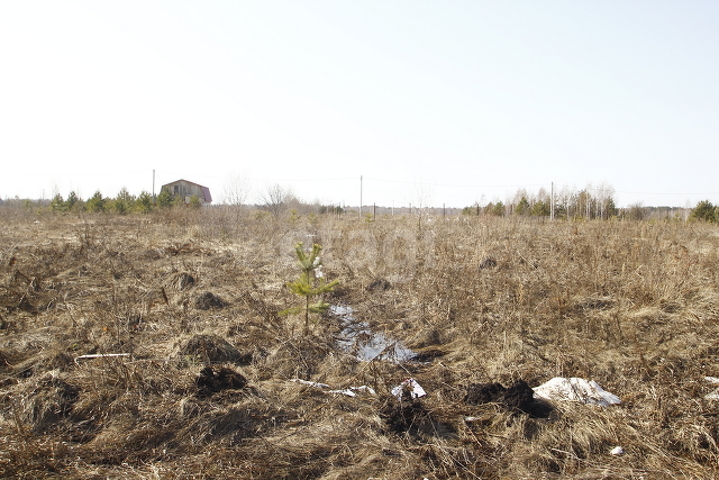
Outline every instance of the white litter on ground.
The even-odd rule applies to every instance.
[[[617,446],[610,451],[611,454],[617,456],[622,455],[625,453],[623,448],[621,446]]]
[[[365,392],[376,397],[376,393],[374,389],[365,385],[355,387],[349,387],[345,389],[334,390],[330,390],[325,393],[342,394],[352,397],[356,397],[358,393],[362,393]],[[299,383],[310,387],[322,389],[331,388],[328,384],[299,379],[292,379],[291,382]]]
[[[719,388],[704,396],[705,399],[714,400],[715,400],[719,399]],[[705,380],[711,383],[718,384],[719,384],[719,378],[715,377],[708,376],[703,378],[705,379]]]
[[[299,379],[294,379],[290,380],[290,381],[317,388],[328,388],[331,387],[327,384],[323,383],[315,382]]]
[[[576,401],[587,404],[599,405],[605,407],[612,405],[620,404],[621,401],[619,397],[602,389],[596,382],[574,377],[570,378],[555,377],[547,382],[533,389],[535,398],[540,398],[552,401]]]
[[[338,390],[332,390],[327,393],[332,393],[343,394],[348,396],[353,397],[357,396],[357,394],[362,392],[366,392],[371,395],[376,396],[375,390],[368,386],[365,385],[357,387],[350,387],[346,389]]]
[[[391,393],[394,396],[399,400],[402,400],[402,395],[405,390],[409,392],[412,399],[420,398],[421,397],[426,396],[426,391],[412,378],[410,378],[405,380],[399,385],[392,388]]]
[[[93,359],[101,358],[124,357],[128,357],[131,355],[128,353],[109,353],[107,354],[88,354],[79,356],[74,359],[75,363],[78,363],[78,360]]]

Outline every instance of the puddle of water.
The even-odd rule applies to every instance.
[[[382,354],[383,359],[399,363],[410,361],[417,354],[399,341],[388,338],[383,333],[372,332],[368,322],[357,321],[353,315],[353,309],[346,306],[332,305],[329,312],[340,318],[343,323],[344,328],[340,334],[337,344],[345,351],[355,353],[358,360],[363,361],[370,361]]]

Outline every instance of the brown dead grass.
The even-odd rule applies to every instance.
[[[290,220],[214,208],[203,212],[176,211],[152,216],[38,216],[0,210],[0,476],[18,478],[285,478],[330,479],[381,478],[707,479],[719,476],[719,403],[703,397],[713,389],[702,377],[719,375],[719,230],[703,224],[613,222],[539,222],[490,218],[422,219],[387,217],[371,222],[331,217]],[[320,319],[311,336],[302,338],[299,320],[276,315],[295,301],[283,285],[296,274],[292,247],[298,241],[322,243],[327,275],[343,281],[330,302],[353,307],[355,318],[425,354],[426,363],[359,362],[335,346],[340,320],[330,315]],[[496,382],[508,386],[521,379],[534,387],[555,376],[591,378],[622,398],[623,405],[606,409],[576,404],[556,404],[549,418],[536,418],[498,403],[470,404],[465,399],[469,385]],[[417,403],[400,407],[389,395],[390,388],[412,375],[429,393]],[[209,391],[198,388],[197,377],[209,365],[218,371],[235,372],[248,381]],[[294,382],[297,378],[327,383],[336,389],[368,384],[379,394],[348,397]],[[127,353],[124,357],[78,359],[81,355]],[[608,453],[617,445],[625,448],[622,457]]]

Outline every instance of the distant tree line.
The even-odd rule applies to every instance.
[[[606,219],[618,216],[620,212],[616,205],[614,198],[614,190],[610,187],[602,185],[596,188],[588,187],[579,191],[567,189],[563,189],[554,194],[554,217],[560,219],[564,218],[575,219],[579,218],[594,219]],[[506,204],[502,201],[494,202],[481,206],[477,203],[463,209],[462,213],[466,215],[479,215],[541,217],[550,217],[552,213],[552,201],[551,194],[542,188],[535,194],[530,194],[524,189],[520,189]]]
[[[127,189],[123,187],[117,195],[113,198],[103,196],[99,190],[86,200],[79,197],[73,190],[66,199],[59,193],[52,198],[49,203],[50,210],[55,213],[72,212],[111,212],[122,215],[133,213],[147,214],[156,209],[167,209],[186,205],[184,201],[164,188],[157,197],[153,197],[149,192],[143,191],[137,196],[129,193]],[[201,208],[201,203],[198,197],[191,197],[187,207],[192,208]]]
[[[687,210],[668,207],[644,207],[640,201],[625,208],[618,208],[614,199],[614,190],[610,187],[603,185],[597,188],[588,187],[581,190],[563,189],[554,194],[554,218],[559,219],[602,219],[619,218],[640,221],[650,219],[669,218],[681,220],[687,219],[715,223],[719,223],[719,205],[714,205],[708,200],[701,201],[686,215]],[[476,203],[461,210],[464,215],[520,216],[529,217],[550,217],[552,213],[551,195],[542,188],[535,194],[530,194],[524,189],[520,189],[513,198],[505,203],[501,201],[490,202],[482,206]]]
[[[689,220],[719,223],[719,206],[708,200],[699,201],[693,209],[683,209],[668,207],[644,207],[640,201],[625,208],[616,208],[613,188],[603,185],[598,188],[588,187],[578,191],[565,188],[554,193],[554,219],[602,219],[619,218],[633,220],[662,219]],[[99,190],[84,201],[74,190],[65,199],[59,192],[49,202],[16,199],[3,202],[6,206],[15,205],[27,208],[41,207],[54,213],[77,212],[108,212],[123,215],[134,213],[145,214],[158,210],[166,210],[174,208],[202,208],[199,197],[191,197],[188,204],[165,188],[156,197],[144,190],[138,195],[130,194],[124,186],[115,197],[105,197]],[[510,200],[490,202],[485,205],[476,204],[462,208],[462,214],[468,216],[489,216],[548,217],[552,215],[552,195],[543,188],[533,194],[521,188]],[[336,205],[310,204],[304,203],[289,190],[272,184],[261,197],[262,203],[256,205],[228,204],[235,207],[249,208],[268,213],[275,217],[306,215],[341,215],[355,212]],[[428,209],[430,215],[446,214],[446,209]],[[386,214],[391,210],[386,207],[375,207]],[[406,209],[396,208],[400,215],[406,214]],[[457,210],[449,209],[451,214]],[[408,210],[412,215],[412,206]]]

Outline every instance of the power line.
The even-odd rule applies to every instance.
[[[366,179],[376,181],[390,183],[413,184],[421,184],[430,186],[445,187],[483,188],[492,188],[535,187],[540,187],[544,184],[520,184],[522,185],[514,184],[509,185],[495,184],[472,184],[450,183],[441,183],[418,181],[399,180],[391,179],[382,179],[370,177],[365,177]]]

